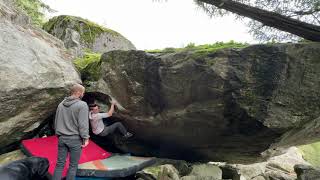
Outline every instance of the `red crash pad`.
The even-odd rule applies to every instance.
[[[23,151],[27,153],[27,155],[32,156],[44,157],[48,159],[50,163],[50,166],[48,171],[50,175],[54,175],[53,174],[57,159],[58,142],[58,138],[55,136],[48,136],[50,137],[41,138],[37,138],[25,140],[23,140],[21,144],[22,146]],[[107,158],[111,156],[111,153],[108,152],[103,149],[94,143],[95,142],[90,141],[88,146],[82,149],[82,152],[81,157],[79,161],[79,164],[85,163],[91,161],[103,159]],[[65,177],[67,172],[67,168],[69,167],[69,155],[68,155],[65,167],[63,173],[63,177]]]

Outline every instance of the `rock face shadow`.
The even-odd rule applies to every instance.
[[[306,100],[312,97],[320,100],[319,91],[320,87],[310,85],[319,82],[316,75],[320,75],[316,69],[318,65],[313,59],[320,56],[311,49],[320,49],[319,44],[303,45],[287,45],[260,45],[252,46],[242,49],[228,49],[200,54],[192,51],[158,54],[153,55],[140,51],[114,51],[103,54],[101,60],[101,78],[98,82],[103,82],[107,91],[98,88],[93,94],[100,97],[99,93],[107,94],[118,101],[127,111],[118,111],[115,117],[122,121],[135,134],[135,138],[125,143],[118,143],[117,147],[121,150],[135,154],[144,155],[144,154],[188,160],[208,160],[247,163],[263,160],[261,153],[265,151],[271,146],[281,141],[281,146],[285,146],[289,141],[282,142],[288,132],[296,135],[297,131],[301,132],[297,127],[312,121],[320,115],[317,110],[319,106]],[[295,143],[304,142],[303,134]]]

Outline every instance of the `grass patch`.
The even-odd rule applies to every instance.
[[[74,60],[74,63],[78,70],[80,71],[84,69],[86,67],[91,63],[100,61],[101,55],[102,54],[90,52],[91,53],[87,52],[86,52],[83,58],[78,58]]]
[[[160,49],[150,50],[146,50],[146,52],[151,53],[173,53],[187,51],[194,51],[194,53],[207,53],[216,51],[221,49],[232,48],[243,48],[248,46],[250,44],[246,43],[239,43],[234,41],[231,41],[227,42],[217,42],[213,44],[209,44],[201,45],[196,46],[194,43],[190,43],[186,46],[183,48],[170,48]]]
[[[83,58],[78,58],[74,60],[74,64],[81,74],[81,79],[84,81],[97,81],[100,77],[101,64],[100,57],[101,59],[101,54],[98,53],[86,52]]]
[[[320,142],[315,143],[301,146],[298,147],[302,154],[304,159],[311,164],[316,167],[320,167]]]

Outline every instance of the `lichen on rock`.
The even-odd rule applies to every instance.
[[[42,26],[44,30],[60,39],[66,43],[66,30],[71,29],[74,31],[78,32],[80,36],[80,40],[79,44],[74,46],[81,46],[81,49],[85,50],[87,48],[94,52],[101,53],[108,52],[108,51],[121,49],[122,50],[128,50],[135,49],[134,45],[127,39],[119,33],[115,31],[102,26],[83,18],[74,16],[60,15],[62,16],[57,16],[50,19],[47,23]]]

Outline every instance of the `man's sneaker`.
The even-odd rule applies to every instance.
[[[128,132],[122,137],[127,138],[132,137],[134,135],[132,133]]]

